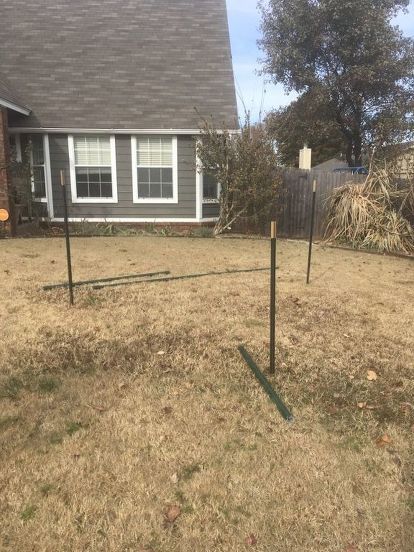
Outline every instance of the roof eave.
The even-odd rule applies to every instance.
[[[15,134],[34,134],[38,133],[47,134],[92,134],[133,135],[138,134],[159,135],[163,134],[168,135],[202,135],[204,130],[198,129],[184,129],[170,128],[166,129],[146,128],[92,128],[70,127],[21,127],[13,126],[9,128],[9,132]],[[241,129],[229,129],[230,134],[241,134]],[[226,131],[223,129],[218,129],[217,132],[222,133]]]
[[[0,97],[0,107],[4,107],[10,109],[26,116],[30,115],[31,111],[29,108],[22,106],[4,99]]]

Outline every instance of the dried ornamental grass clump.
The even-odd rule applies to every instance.
[[[392,177],[386,168],[374,168],[363,183],[359,184],[348,183],[334,191],[331,200],[326,237],[330,241],[346,242],[355,247],[374,249],[383,252],[400,252],[409,254],[414,252],[414,230],[410,220],[412,220],[414,203],[413,196],[413,186],[411,182],[401,182]]]

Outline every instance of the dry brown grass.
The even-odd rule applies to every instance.
[[[406,184],[402,188],[402,182],[392,176],[392,172],[385,168],[374,167],[362,184],[349,183],[335,190],[330,201],[330,207],[326,236],[328,240],[350,243],[353,247],[372,249],[382,252],[414,253],[414,229],[411,223],[414,213],[413,192],[412,181],[402,181]]]
[[[236,352],[242,342],[264,367],[267,362],[268,279],[265,273],[241,274],[98,291],[78,290],[76,307],[70,310],[64,290],[46,294],[39,287],[65,278],[64,242],[59,239],[0,241],[0,285],[2,300],[0,364],[0,549],[18,551],[136,551],[177,552],[246,550],[304,552],[410,552],[414,549],[413,516],[414,337],[413,333],[414,265],[410,261],[316,247],[312,286],[305,287],[306,243],[281,242],[279,249],[279,371],[275,382],[297,417],[293,425],[284,423]],[[75,279],[168,269],[175,274],[267,265],[267,241],[142,238],[73,239]],[[166,509],[178,505],[182,513],[173,523],[165,520]],[[367,370],[376,371],[377,381],[367,381]],[[386,434],[390,442],[375,443]]]

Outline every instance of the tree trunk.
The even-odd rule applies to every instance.
[[[362,143],[361,136],[359,135],[355,137],[354,142],[354,162],[355,162],[354,166],[358,167],[362,166]]]
[[[349,167],[354,167],[354,159],[353,155],[354,151],[354,138],[353,134],[350,130],[345,123],[341,113],[337,110],[336,117],[336,121],[338,124],[340,130],[344,137],[346,144],[346,159]]]
[[[353,145],[352,140],[350,141],[346,135],[345,137],[347,141],[346,156],[346,158],[347,162],[349,167],[350,167],[354,166],[353,151]]]

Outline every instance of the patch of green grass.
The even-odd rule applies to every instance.
[[[183,468],[182,472],[181,473],[181,478],[183,481],[187,481],[191,479],[194,475],[195,474],[200,472],[202,467],[198,464],[192,464]]]
[[[43,392],[44,393],[52,393],[57,390],[60,386],[60,381],[54,378],[48,377],[44,377],[39,380],[38,387],[39,391]]]
[[[81,512],[81,513],[76,516],[75,515],[74,521],[76,528],[79,532],[83,532],[85,524],[85,521],[86,517],[84,512]]]
[[[362,436],[354,435],[347,435],[340,443],[341,447],[358,453],[362,452],[366,445],[366,441]]]
[[[61,433],[57,432],[52,432],[49,436],[49,440],[50,444],[55,445],[61,444],[63,441],[63,436]]]
[[[177,234],[171,226],[165,226],[160,228],[159,233],[161,236],[168,237],[174,236]]]
[[[251,513],[246,509],[243,506],[239,505],[235,507],[235,510],[237,513],[249,518],[251,517]]]
[[[174,494],[177,500],[181,505],[187,502],[187,500],[184,494],[181,490],[177,489]]]
[[[8,416],[0,418],[0,431],[2,430],[4,431],[8,429],[13,425],[18,422],[20,418],[17,416]]]
[[[235,438],[225,443],[223,449],[226,451],[230,451],[239,450],[244,448],[244,444],[242,442],[239,438]]]
[[[78,236],[98,237],[103,236],[118,236],[125,237],[142,235],[142,229],[132,226],[118,225],[111,223],[98,223],[98,224],[81,221],[83,222],[70,224],[70,234]]]
[[[151,223],[146,223],[144,226],[144,232],[150,234],[154,234],[156,233],[156,229],[155,224]]]
[[[84,305],[94,307],[99,306],[103,304],[104,300],[103,296],[98,295],[92,291],[88,291],[83,298]]]
[[[184,494],[181,490],[176,490],[175,493],[176,500],[178,501],[181,507],[182,513],[185,513],[190,514],[194,512],[194,509],[192,505]]]
[[[34,518],[37,508],[35,505],[29,505],[25,507],[25,509],[21,512],[20,517],[21,519],[26,522]]]
[[[46,497],[47,496],[51,493],[54,488],[55,487],[51,484],[49,483],[45,483],[41,485],[39,489],[41,494]]]
[[[223,516],[227,522],[233,525],[238,525],[241,521],[237,515],[230,509],[226,507],[224,507],[219,509]]]
[[[82,429],[83,427],[82,423],[78,422],[72,422],[69,422],[66,427],[66,433],[70,436],[74,435],[76,433]]]
[[[192,229],[190,235],[191,237],[204,238],[210,238],[214,237],[214,228],[210,227],[202,226],[201,227]]]
[[[7,398],[15,400],[18,398],[19,392],[23,389],[24,385],[22,381],[18,378],[11,376],[1,385],[0,390],[0,398]]]

